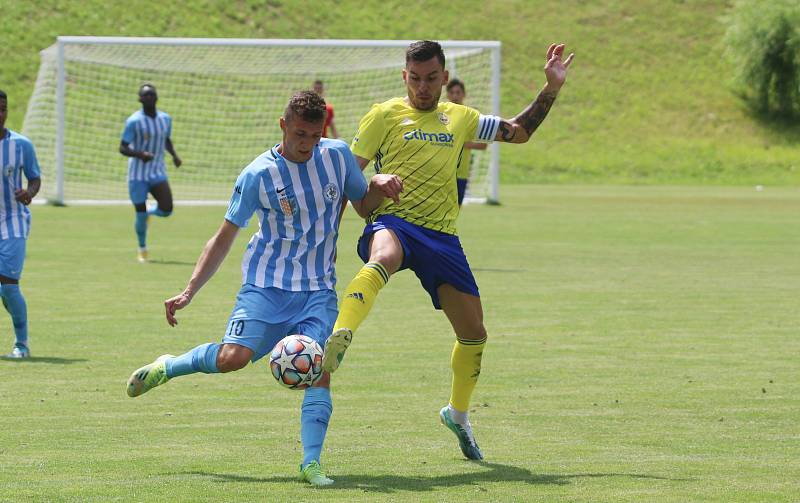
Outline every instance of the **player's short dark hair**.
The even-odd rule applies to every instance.
[[[318,79],[314,81],[313,84],[314,85],[324,86],[324,84],[322,80],[320,79]]]
[[[0,90],[0,99],[2,99],[7,100],[7,96],[6,93],[2,90]]]
[[[151,88],[153,91],[157,93],[156,89],[154,85],[150,83],[145,83],[140,86],[138,94],[141,96],[143,94],[143,90],[147,87]]]
[[[461,87],[462,91],[466,94],[465,86],[463,82],[457,78],[452,78],[446,85],[446,90],[449,91],[454,87]]]
[[[310,90],[303,90],[295,93],[290,99],[286,107],[284,114],[284,119],[288,121],[292,118],[299,117],[304,121],[314,123],[324,121],[326,112],[326,104],[323,98],[318,94]]]
[[[416,62],[424,62],[436,57],[444,69],[445,63],[445,57],[444,52],[441,46],[438,42],[426,40],[422,40],[410,44],[406,51],[406,65],[412,60]]]

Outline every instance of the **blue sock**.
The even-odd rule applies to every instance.
[[[199,372],[206,373],[219,373],[216,362],[217,355],[221,346],[216,343],[207,343],[196,347],[190,351],[179,356],[165,360],[166,375],[170,378]]]
[[[157,207],[153,209],[148,211],[149,216],[150,215],[154,215],[160,217],[167,217],[171,215],[172,211],[164,211]]]
[[[16,343],[27,346],[28,342],[27,308],[26,303],[18,284],[5,284],[1,286],[2,292],[3,304],[11,316],[16,338]]]
[[[135,229],[138,238],[139,248],[146,248],[147,217],[148,216],[147,212],[136,212]]]
[[[332,402],[329,388],[319,387],[306,388],[301,410],[301,437],[303,448],[303,466],[315,460],[319,463],[322,448],[332,410]]]

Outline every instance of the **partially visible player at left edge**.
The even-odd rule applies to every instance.
[[[11,316],[15,333],[15,343],[11,353],[5,357],[17,359],[30,358],[30,352],[28,339],[27,306],[19,286],[26,250],[26,242],[30,231],[31,215],[28,206],[39,191],[41,183],[39,166],[33,145],[29,139],[4,127],[8,112],[6,92],[0,91],[0,167],[2,171],[0,178],[0,291],[3,305]],[[22,188],[22,174],[27,178],[27,188]]]

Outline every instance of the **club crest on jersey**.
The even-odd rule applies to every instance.
[[[329,183],[324,187],[323,194],[327,201],[331,202],[335,202],[339,197],[339,190],[335,183]]]
[[[296,205],[292,201],[285,192],[278,192],[278,198],[280,207],[285,216],[289,217],[294,214]]]
[[[439,120],[443,125],[448,125],[450,121],[449,122],[449,117],[444,113],[441,112],[438,114]]]
[[[11,177],[13,173],[14,169],[14,165],[8,165],[4,167],[3,168],[3,175],[6,177]]]
[[[144,142],[148,142],[149,141],[151,136],[150,135],[149,133],[144,133],[143,136],[143,140]]]

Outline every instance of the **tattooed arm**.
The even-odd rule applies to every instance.
[[[566,79],[567,70],[575,54],[570,54],[565,61],[561,60],[565,48],[564,44],[552,44],[549,48],[547,54],[547,60],[544,70],[548,81],[535,100],[523,111],[511,120],[501,120],[494,140],[512,143],[526,143],[546,117]]]

